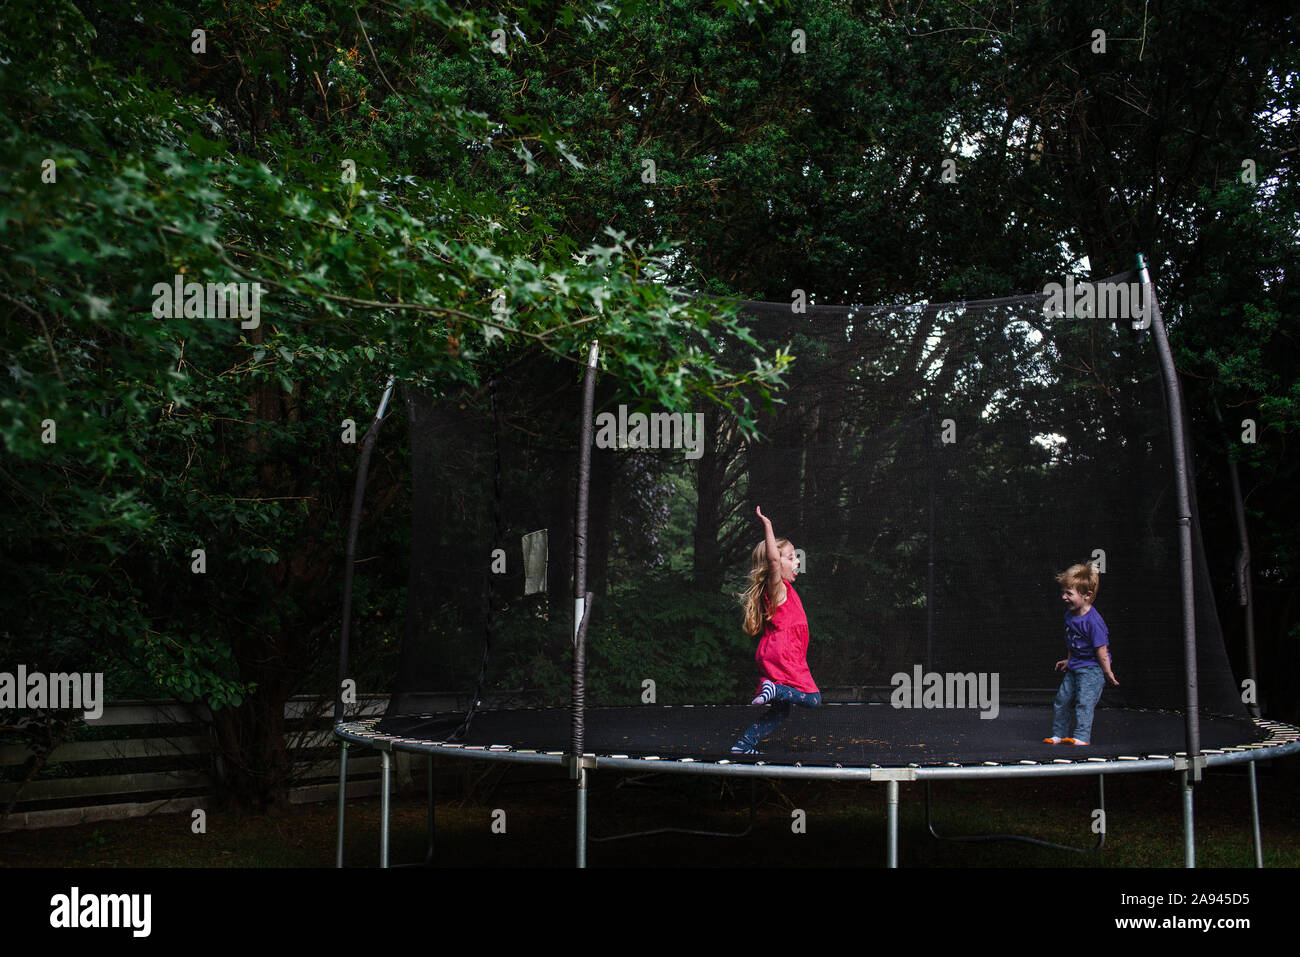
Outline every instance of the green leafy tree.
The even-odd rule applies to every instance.
[[[554,236],[511,197],[476,196],[384,154],[386,115],[435,131],[468,152],[530,143],[571,164],[545,120],[497,120],[465,109],[454,96],[423,95],[415,67],[428,55],[486,59],[490,20],[438,6],[370,10],[386,43],[381,67],[362,13],[345,4],[233,4],[194,14],[178,4],[151,9],[147,22],[125,4],[8,4],[3,14],[3,137],[14,171],[0,187],[7,375],[0,396],[0,434],[4,442],[4,574],[23,585],[5,595],[5,660],[111,671],[111,691],[170,695],[211,706],[231,795],[252,806],[279,802],[291,772],[284,745],[283,702],[332,670],[341,543],[356,447],[341,440],[345,417],[364,423],[378,388],[390,374],[442,392],[469,387],[522,351],[549,351],[578,376],[587,342],[600,338],[607,371],[656,403],[736,402],[744,386],[776,382],[777,364],[733,370],[702,346],[712,327],[745,336],[726,311],[677,298],[663,282],[667,249],[611,232],[595,243]],[[397,464],[378,470],[370,524],[396,499],[402,482]],[[373,594],[358,609],[365,619],[401,610],[391,594]],[[235,283],[242,308],[208,297],[211,284]],[[133,50],[153,53],[142,70]]]

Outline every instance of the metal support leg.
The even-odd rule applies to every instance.
[[[1257,783],[1256,772],[1256,765],[1255,761],[1249,761],[1248,766],[1252,816],[1253,836],[1256,867],[1263,868],[1262,846]]]
[[[1189,780],[1189,772],[1185,769],[1181,774],[1185,864],[1185,868],[1195,868],[1195,842],[1193,800],[1193,787]]]
[[[426,778],[427,782],[428,819],[428,841],[425,866],[433,866],[435,849],[434,843],[435,839],[435,800],[434,777],[434,758],[430,752],[427,756]]]
[[[898,825],[899,785],[898,781],[891,779],[886,782],[887,790],[887,867],[896,869],[898,865]]]
[[[349,741],[343,740],[341,745],[337,820],[336,859],[336,868],[344,868],[344,849],[345,817],[347,778],[347,766],[349,746]]]
[[[380,844],[380,868],[389,868],[389,829],[390,805],[391,754],[389,750],[381,750],[381,821]]]
[[[576,868],[586,868],[587,820],[587,768],[579,767],[577,773],[577,805]]]

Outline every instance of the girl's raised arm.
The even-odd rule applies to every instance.
[[[764,526],[767,563],[768,567],[767,572],[766,590],[770,608],[774,610],[784,596],[784,583],[782,579],[780,551],[777,545],[771,521],[761,512],[761,507],[756,507],[757,516]]]

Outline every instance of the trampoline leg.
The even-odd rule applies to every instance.
[[[1256,763],[1252,760],[1248,765],[1252,815],[1253,834],[1255,858],[1255,865],[1258,869],[1263,867],[1262,848],[1256,770]]]
[[[1188,771],[1181,771],[1184,838],[1184,855],[1186,868],[1195,868],[1195,844],[1193,802],[1193,789],[1189,779]]]
[[[887,867],[896,869],[898,865],[898,824],[899,784],[897,780],[890,779],[886,782],[887,794]]]
[[[1100,850],[1104,845],[1106,834],[1105,813],[1104,774],[1098,774],[1098,796],[1099,803],[1098,807],[1101,812],[1102,825],[1095,850]]]
[[[344,848],[347,766],[349,741],[343,740],[340,758],[339,791],[338,798],[336,854],[336,868],[344,868]]]
[[[428,820],[428,844],[425,862],[426,866],[432,866],[434,859],[434,828],[435,824],[434,789],[434,760],[432,754],[428,754],[426,774],[427,778]]]
[[[391,753],[387,750],[381,750],[381,816],[380,839],[380,868],[389,868],[389,826],[390,802]]]
[[[577,774],[577,801],[576,868],[586,868],[587,822],[587,768],[579,767]]]

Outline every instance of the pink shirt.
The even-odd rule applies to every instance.
[[[765,620],[765,628],[758,645],[756,659],[760,674],[778,684],[789,686],[806,693],[820,693],[814,682],[806,661],[809,638],[809,627],[803,606],[791,582],[785,582],[787,598],[775,610],[770,620]],[[765,606],[768,598],[764,595]]]

